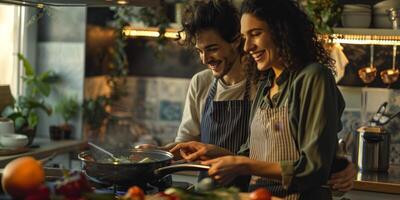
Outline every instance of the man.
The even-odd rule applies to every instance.
[[[198,53],[202,63],[209,68],[196,74],[195,74],[191,81],[186,99],[182,120],[174,143],[168,145],[164,148],[168,150],[178,143],[189,141],[200,141],[204,143],[213,144],[234,153],[239,151],[241,145],[245,143],[249,135],[249,122],[251,103],[255,93],[255,85],[246,78],[249,71],[241,60],[243,51],[242,41],[240,37],[240,27],[239,14],[235,7],[228,1],[224,0],[206,2],[200,1],[196,1],[187,7],[184,14],[182,25],[182,31],[185,35],[184,44],[195,49]],[[338,175],[335,185],[347,184],[352,181],[347,179],[354,177],[354,170],[351,165]],[[248,179],[243,179],[242,183],[236,180],[234,184],[244,190],[247,184]]]

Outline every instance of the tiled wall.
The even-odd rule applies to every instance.
[[[173,141],[181,119],[186,94],[190,79],[167,78],[153,77],[129,77],[127,86],[129,94],[115,106],[116,110],[131,113],[133,125],[130,126],[131,134],[135,135],[130,142],[132,146],[138,143],[139,135],[152,135],[163,144]],[[343,129],[339,134],[340,137],[350,134],[362,124],[361,103],[361,97],[362,91],[366,91],[370,95],[369,99],[366,119],[370,119],[371,115],[375,112],[383,101],[389,101],[388,113],[394,113],[400,110],[400,90],[391,90],[379,88],[340,87],[345,98],[347,107],[342,117]],[[392,134],[391,159],[391,163],[400,164],[400,119],[396,118],[384,127]],[[102,77],[92,77],[85,80],[86,93],[88,96],[96,96],[96,93],[103,91],[107,88]],[[127,142],[127,135],[116,136],[114,130],[111,136],[108,142],[113,143],[118,143],[114,140]],[[144,137],[146,141],[151,140],[147,137]],[[96,85],[96,87],[91,86]]]

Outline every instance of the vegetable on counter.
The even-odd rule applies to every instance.
[[[257,189],[252,192],[251,192],[249,196],[250,200],[271,200],[272,196],[270,192],[267,189],[263,188],[259,188]]]

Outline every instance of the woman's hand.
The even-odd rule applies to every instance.
[[[353,163],[351,162],[349,162],[349,163],[345,169],[336,173],[332,174],[332,175],[328,183],[332,188],[332,189],[337,190],[342,192],[346,192],[352,189],[353,187],[354,178],[357,172]]]
[[[179,151],[182,158],[190,162],[192,161],[199,160],[206,160],[217,157],[225,155],[231,155],[232,153],[227,150],[212,144],[206,144],[194,141],[189,142],[176,144],[173,148],[169,151],[174,154]]]
[[[226,156],[218,158],[217,158],[210,160],[201,162],[201,164],[208,165],[212,167],[208,170],[208,174],[215,180],[222,185],[226,185],[232,182],[237,176],[242,175],[250,174],[250,170],[249,169],[248,164],[250,160],[248,157],[240,156]]]

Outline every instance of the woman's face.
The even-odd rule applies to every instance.
[[[271,35],[266,22],[249,13],[244,13],[241,18],[241,35],[245,41],[244,46],[244,52],[249,53],[257,64],[257,70],[264,71],[272,67],[277,61],[278,56],[274,42],[272,40]]]

